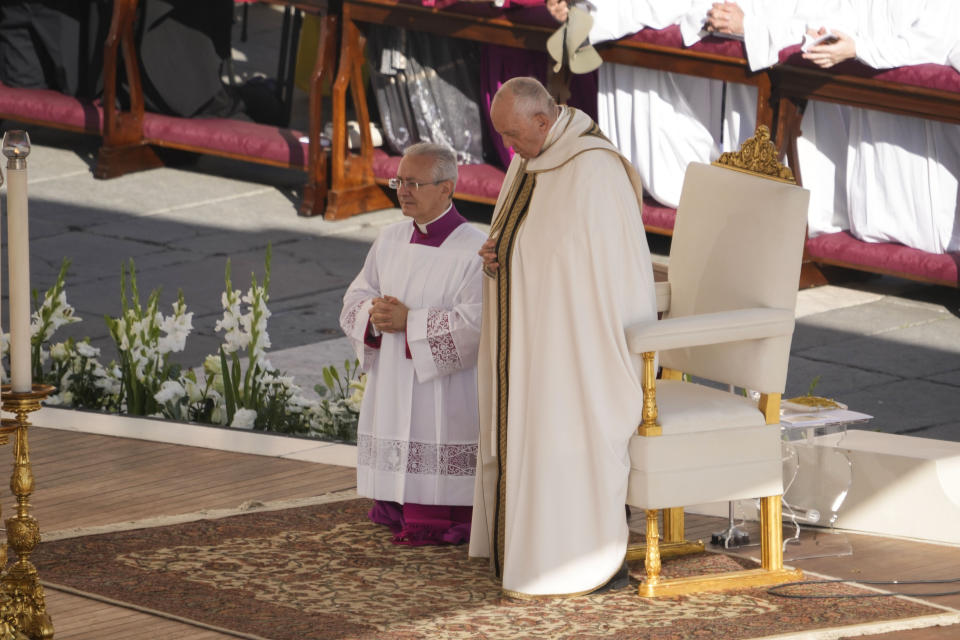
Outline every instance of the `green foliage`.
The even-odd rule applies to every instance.
[[[141,304],[133,258],[129,262],[129,293],[127,284],[128,272],[125,266],[121,268],[121,318],[106,317],[105,321],[117,348],[122,382],[119,404],[125,406],[127,414],[143,416],[156,414],[160,408],[155,396],[164,381],[175,379],[179,376],[180,366],[169,362],[168,352],[160,348],[162,316],[159,312],[159,302],[160,289],[153,290],[148,297],[145,306]],[[185,306],[181,292],[178,297],[178,303]]]
[[[314,389],[321,399],[318,411],[319,417],[317,430],[326,437],[351,443],[356,442],[360,406],[365,388],[366,380],[365,374],[359,373],[359,360],[350,361],[345,359],[342,374],[332,365],[322,368],[323,383],[315,385]]]

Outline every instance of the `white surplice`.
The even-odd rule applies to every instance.
[[[855,108],[850,110],[846,186],[850,233],[868,242],[896,242],[931,253],[960,252],[960,190],[960,125],[901,116],[873,110]],[[952,53],[960,42],[960,9],[956,0],[925,0],[910,2],[895,0],[848,0],[858,60],[876,69],[927,63],[953,65]]]
[[[485,278],[483,327],[478,364],[481,436],[469,555],[490,557],[506,593],[519,596],[585,593],[605,584],[624,562],[628,533],[624,512],[629,465],[628,442],[642,418],[640,364],[627,347],[624,328],[631,323],[656,317],[652,269],[640,215],[641,184],[634,170],[583,112],[568,108],[563,111],[539,156],[527,161],[515,155],[507,172],[493,219],[500,265],[495,277]]]
[[[345,294],[340,324],[354,345],[363,370],[368,376],[358,427],[358,494],[379,500],[430,505],[466,506],[472,504],[477,450],[477,407],[476,356],[480,330],[481,304],[481,261],[477,253],[486,238],[482,232],[468,223],[460,224],[439,247],[410,243],[413,222],[405,221],[384,228],[371,248],[362,269]],[[385,295],[395,296],[409,308],[406,333],[383,333],[379,350],[364,344],[372,299]]]

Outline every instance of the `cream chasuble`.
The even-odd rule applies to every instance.
[[[358,425],[358,494],[379,500],[428,505],[469,506],[472,502],[477,444],[476,356],[481,314],[481,261],[477,253],[486,236],[468,223],[458,225],[438,247],[411,243],[412,222],[406,221],[385,228],[371,247],[363,268],[346,292],[340,325],[355,347],[362,369],[369,373]],[[379,349],[374,349],[365,341],[372,298],[391,294],[409,307],[406,333],[382,333]]]
[[[478,365],[481,433],[470,555],[489,556],[507,594],[532,596],[586,593],[606,583],[623,564],[628,534],[624,511],[629,465],[627,445],[641,418],[642,398],[639,361],[628,351],[623,327],[656,316],[651,262],[640,214],[642,187],[635,171],[584,113],[566,108],[539,156],[528,161],[515,156],[508,170],[494,216],[492,233],[498,235],[498,276],[485,278],[483,324]]]

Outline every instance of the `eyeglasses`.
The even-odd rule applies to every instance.
[[[391,189],[398,190],[402,187],[405,187],[411,190],[418,190],[422,186],[438,184],[447,180],[440,180],[429,182],[418,182],[414,180],[398,178],[398,177],[388,179],[388,185]]]

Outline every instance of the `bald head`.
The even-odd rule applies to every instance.
[[[512,147],[514,152],[525,158],[535,158],[541,151],[548,132],[556,120],[558,113],[557,104],[541,83],[534,78],[518,77],[509,80],[502,85],[495,95],[490,107],[490,114],[494,127],[503,139],[504,145]]]

